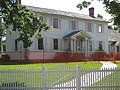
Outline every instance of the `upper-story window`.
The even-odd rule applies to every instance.
[[[72,23],[71,27],[72,25],[72,30],[76,30],[77,26],[76,21],[72,21],[71,23]]]
[[[53,39],[54,50],[58,50],[58,39]]]
[[[88,32],[92,32],[93,27],[92,29],[92,23],[86,23],[86,31]]]
[[[40,21],[43,22],[44,21],[43,16],[40,16]]]
[[[101,33],[103,32],[102,24],[99,24],[98,27],[98,32]]]
[[[38,48],[39,50],[43,50],[43,38],[39,38],[41,39],[38,39]]]
[[[53,28],[58,28],[59,26],[58,27],[59,22],[58,18],[53,18]]]
[[[92,30],[92,24],[90,23],[88,23],[88,32],[91,32]]]

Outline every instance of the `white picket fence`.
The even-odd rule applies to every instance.
[[[116,78],[120,76],[120,68],[105,68],[101,70],[89,69],[91,70],[85,69],[81,69],[79,65],[77,66],[79,67],[75,68],[64,67],[64,65],[62,65],[55,67],[55,69],[49,70],[48,70],[43,66],[41,70],[33,70],[29,69],[25,70],[20,70],[16,69],[12,70],[0,70],[0,90],[89,90],[98,89],[102,90],[106,89],[115,90],[120,90],[120,79],[118,78]],[[61,67],[61,69],[57,69],[60,67]]]

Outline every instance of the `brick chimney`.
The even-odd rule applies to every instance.
[[[92,7],[90,8],[89,9],[89,16],[93,17],[94,18],[95,18],[94,13],[94,8]]]

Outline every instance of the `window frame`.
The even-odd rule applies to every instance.
[[[77,21],[73,20],[71,22],[71,29],[73,30],[77,30]]]
[[[98,27],[98,33],[102,33],[103,32],[103,28],[102,24],[99,24]]]
[[[53,48],[54,50],[58,50],[58,39],[53,39]]]
[[[44,50],[43,39],[44,38],[40,38],[39,40],[38,38],[38,50]]]
[[[53,25],[52,23],[53,27],[53,28],[58,29],[59,27],[59,19],[55,17],[54,19],[53,17]],[[57,25],[57,26],[56,27],[56,25]]]
[[[98,49],[99,51],[103,51],[103,41],[99,41],[98,44]]]
[[[18,41],[19,40],[15,39],[15,51],[19,50],[18,49]]]
[[[92,23],[87,23],[87,24],[88,29],[87,27],[88,30],[86,31],[91,32],[92,32]]]

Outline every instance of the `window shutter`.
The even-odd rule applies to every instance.
[[[50,49],[53,50],[53,38],[50,38]]]
[[[104,33],[104,25],[102,23],[102,33]]]
[[[59,39],[58,42],[58,46],[60,51],[62,51],[62,45],[63,47],[62,40],[63,39]]]
[[[44,22],[47,22],[47,17],[44,17]]]
[[[61,19],[59,19],[59,29],[61,29]]]
[[[102,41],[103,50],[105,50],[105,43],[106,42]]]
[[[99,50],[99,41],[96,41],[96,50]]]
[[[69,29],[72,30],[72,28],[71,24],[72,24],[70,19],[69,21]]]
[[[88,23],[85,23],[85,30],[87,33],[88,29]]]
[[[52,19],[54,18],[50,17],[50,26],[53,26],[53,20]]]
[[[79,30],[79,22],[77,20],[76,29]]]
[[[92,28],[91,29],[94,34],[94,23],[92,23]]]

